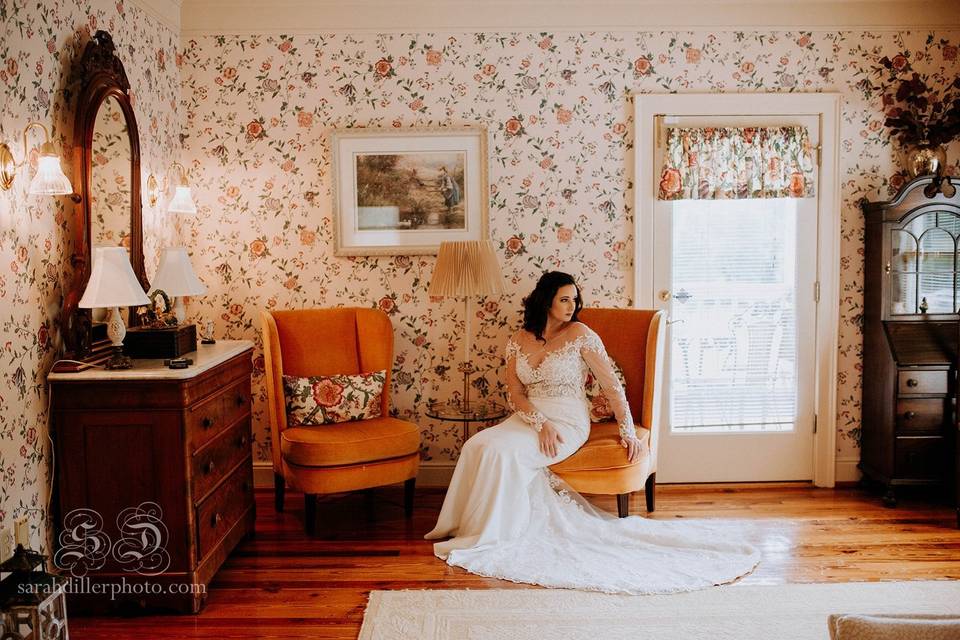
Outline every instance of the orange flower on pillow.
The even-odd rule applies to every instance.
[[[314,399],[319,405],[329,407],[334,406],[340,403],[343,393],[344,387],[334,382],[330,378],[325,378],[320,380],[313,385],[313,395]]]

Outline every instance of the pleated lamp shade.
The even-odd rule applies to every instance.
[[[455,297],[497,295],[503,294],[502,274],[493,245],[488,239],[478,241],[460,241],[442,242],[428,292],[431,297]]]

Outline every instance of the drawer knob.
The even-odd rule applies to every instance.
[[[205,471],[208,475],[213,473],[215,469],[215,466],[214,461],[210,460],[205,466]]]
[[[223,519],[222,515],[218,512],[211,518],[211,526],[216,526],[220,524],[223,520]]]
[[[213,424],[213,419],[209,417],[204,417],[201,422],[201,425],[205,428],[210,428]]]
[[[246,435],[242,435],[239,439],[239,445],[241,448],[246,446],[248,443],[248,436]]]
[[[910,420],[916,417],[916,413],[913,411],[908,411],[904,413],[904,418],[908,420]]]
[[[245,399],[243,395],[238,395],[235,400],[235,404],[239,407],[243,406],[245,401]]]
[[[906,382],[906,385],[911,388],[916,387],[920,384],[918,380],[913,378],[909,378]]]

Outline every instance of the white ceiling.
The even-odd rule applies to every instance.
[[[553,0],[133,0],[188,36],[216,34],[363,32],[513,30],[524,31],[553,31],[739,29],[843,30],[848,29],[900,30],[935,28],[939,30],[960,29],[960,0]]]

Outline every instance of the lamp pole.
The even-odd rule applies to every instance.
[[[463,388],[463,411],[467,413],[470,409],[469,390],[469,383],[472,366],[470,360],[472,331],[471,333],[471,321],[469,305],[470,299],[470,295],[464,296],[465,339],[464,344],[464,356],[463,373],[464,377]]]

